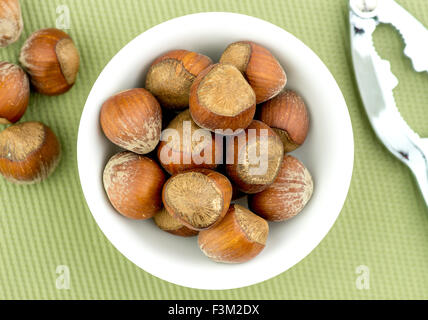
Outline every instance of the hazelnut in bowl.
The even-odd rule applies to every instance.
[[[260,19],[239,14],[215,12],[194,14],[173,19],[147,30],[122,48],[100,74],[89,95],[81,117],[78,139],[78,167],[82,188],[89,208],[96,222],[107,238],[124,256],[145,271],[166,281],[191,288],[218,290],[243,287],[267,280],[294,266],[311,252],[329,232],[341,211],[349,188],[353,166],[354,147],[351,123],[346,104],[338,85],[325,65],[306,45],[285,30]],[[248,149],[235,147],[231,158],[240,158],[259,146],[251,137],[250,130],[267,130],[269,143],[269,171],[262,179],[252,179],[245,165],[213,164],[198,167],[192,162],[185,166],[172,166],[162,160],[159,141],[166,129],[177,129],[181,136],[185,135],[185,128],[180,119],[189,119],[189,132],[201,127],[210,141],[214,141],[214,130],[232,128],[235,135],[224,134],[224,144],[202,149],[216,160],[222,159],[235,144],[227,142],[228,136],[239,137],[248,142]],[[193,153],[176,151],[179,143],[167,150],[182,159]],[[175,79],[173,84],[165,82],[166,77]],[[215,96],[220,91],[225,94],[221,97]]]

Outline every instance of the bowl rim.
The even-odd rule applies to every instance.
[[[259,18],[239,13],[225,12],[200,12],[173,18],[151,27],[135,37],[124,46],[110,59],[98,76],[89,93],[80,117],[77,141],[77,162],[80,182],[85,199],[89,210],[91,214],[98,226],[109,241],[117,250],[129,260],[141,269],[158,278],[174,284],[196,289],[209,290],[227,290],[245,287],[266,281],[286,271],[299,263],[315,249],[328,234],[337,220],[344,206],[349,190],[352,177],[354,162],[354,140],[351,120],[344,97],[334,77],[327,67],[314,51],[291,33],[272,23]],[[114,241],[111,236],[103,227],[103,223],[95,213],[94,215],[92,200],[89,195],[90,194],[85,184],[85,178],[82,167],[83,160],[87,160],[80,149],[83,140],[85,139],[82,128],[85,115],[85,110],[95,106],[90,106],[89,103],[92,94],[98,83],[104,74],[108,72],[108,66],[125,52],[129,46],[130,48],[145,35],[157,32],[158,29],[181,22],[198,17],[214,17],[221,18],[237,18],[258,23],[267,24],[271,28],[276,29],[281,32],[310,53],[323,69],[334,85],[341,103],[346,110],[345,113],[347,132],[344,133],[348,140],[347,171],[348,175],[345,179],[342,195],[339,196],[340,199],[336,205],[337,213],[333,221],[326,232],[317,240],[305,254],[297,258],[296,262],[280,271],[270,272],[265,276],[254,281],[230,285],[207,286],[190,284],[185,281],[180,281],[171,278],[159,273],[152,269],[150,270],[136,261],[136,259]]]

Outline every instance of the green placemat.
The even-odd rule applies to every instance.
[[[30,186],[15,186],[0,179],[0,298],[51,299],[84,299],[88,298],[137,299],[203,299],[207,298],[260,299],[317,299],[342,298],[346,299],[401,298],[428,298],[428,213],[411,173],[378,142],[366,118],[353,77],[349,46],[347,0],[248,0],[244,1],[186,0],[21,0],[25,29],[19,42],[0,50],[0,59],[16,62],[19,51],[26,37],[37,29],[55,26],[58,6],[67,4],[71,17],[70,33],[80,50],[82,63],[77,83],[69,93],[58,97],[45,97],[34,93],[24,120],[42,120],[58,134],[63,146],[63,159],[56,173],[42,184]],[[123,257],[108,241],[97,226],[86,205],[77,174],[76,143],[79,120],[87,96],[99,73],[115,53],[136,36],[154,25],[177,16],[204,11],[231,11],[258,17],[276,24],[298,37],[318,54],[333,74],[345,97],[352,120],[355,139],[355,161],[353,178],[347,201],[337,222],[320,245],[305,259],[288,271],[266,282],[237,290],[215,291],[194,290],[173,285],[154,277],[140,269]],[[381,55],[391,61],[393,71],[401,81],[394,93],[403,116],[420,135],[428,136],[427,102],[428,98],[428,75],[413,73],[409,60],[403,57],[401,39],[391,27],[381,27],[376,32],[375,42]],[[401,0],[401,4],[428,27],[428,2],[424,0]],[[70,272],[70,289],[57,289],[57,266],[66,265]],[[361,289],[357,267],[362,265],[368,267],[370,284],[369,290]]]

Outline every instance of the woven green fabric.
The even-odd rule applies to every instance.
[[[428,212],[410,171],[390,154],[376,139],[364,112],[353,75],[349,46],[347,0],[147,0],[21,0],[25,29],[19,42],[0,50],[0,59],[15,62],[25,38],[36,29],[54,27],[57,17],[56,8],[64,3],[70,8],[71,27],[68,31],[79,47],[82,63],[76,85],[69,93],[58,97],[49,97],[33,94],[24,120],[42,120],[58,134],[63,146],[63,159],[54,176],[39,185],[17,186],[0,179],[0,298],[5,299],[209,299],[321,299],[340,298],[347,299],[428,298]],[[338,220],[321,244],[300,263],[281,275],[257,285],[240,289],[224,291],[193,290],[171,284],[154,277],[132,264],[113,247],[98,228],[86,205],[79,182],[76,157],[76,140],[80,116],[87,96],[99,73],[115,53],[136,36],[151,27],[174,17],[203,11],[227,11],[243,13],[269,21],[292,33],[316,52],[334,75],[345,97],[352,120],[355,139],[355,162],[352,183],[346,203]],[[420,135],[428,136],[428,119],[426,103],[428,99],[428,75],[413,72],[410,61],[403,56],[403,44],[398,34],[390,27],[384,25],[375,32],[375,43],[381,55],[391,61],[393,71],[401,81],[394,93],[402,115]],[[428,2],[424,0],[400,0],[402,5],[428,27]],[[70,290],[56,289],[57,265],[67,265],[70,270]],[[361,264],[370,269],[370,290],[358,290],[356,269]]]

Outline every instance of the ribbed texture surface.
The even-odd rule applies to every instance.
[[[32,186],[14,186],[0,179],[0,298],[51,299],[68,298],[159,299],[251,298],[258,299],[343,298],[347,299],[396,298],[428,298],[428,213],[410,171],[389,154],[377,140],[366,118],[353,76],[349,46],[347,0],[271,0],[222,0],[147,0],[23,0],[22,5],[25,29],[19,42],[5,49],[0,49],[0,59],[16,62],[19,50],[27,36],[34,30],[55,26],[57,5],[67,4],[71,14],[71,35],[79,47],[82,63],[76,86],[68,93],[59,97],[44,97],[33,93],[31,104],[24,120],[42,120],[57,133],[63,145],[63,159],[56,173],[44,183]],[[346,99],[352,119],[355,137],[355,163],[352,184],[346,204],[337,222],[322,243],[304,260],[284,274],[258,285],[231,291],[207,291],[193,290],[173,285],[151,276],[128,261],[108,242],[97,226],[85,204],[78,177],[76,158],[76,139],[81,111],[92,85],[100,72],[113,55],[129,41],[152,26],[174,17],[202,11],[233,11],[259,17],[280,26],[298,37],[316,52],[334,75]],[[396,99],[403,116],[421,136],[428,136],[428,75],[412,72],[410,61],[402,56],[403,45],[399,37],[391,27],[381,27],[376,32],[376,43],[381,55],[391,61],[393,71],[401,80],[396,92]],[[401,0],[401,4],[428,26],[428,2],[424,0]],[[58,290],[55,285],[56,275],[55,270],[58,265],[67,265],[71,271],[70,290]],[[370,267],[370,290],[356,290],[356,268],[359,264]]]

